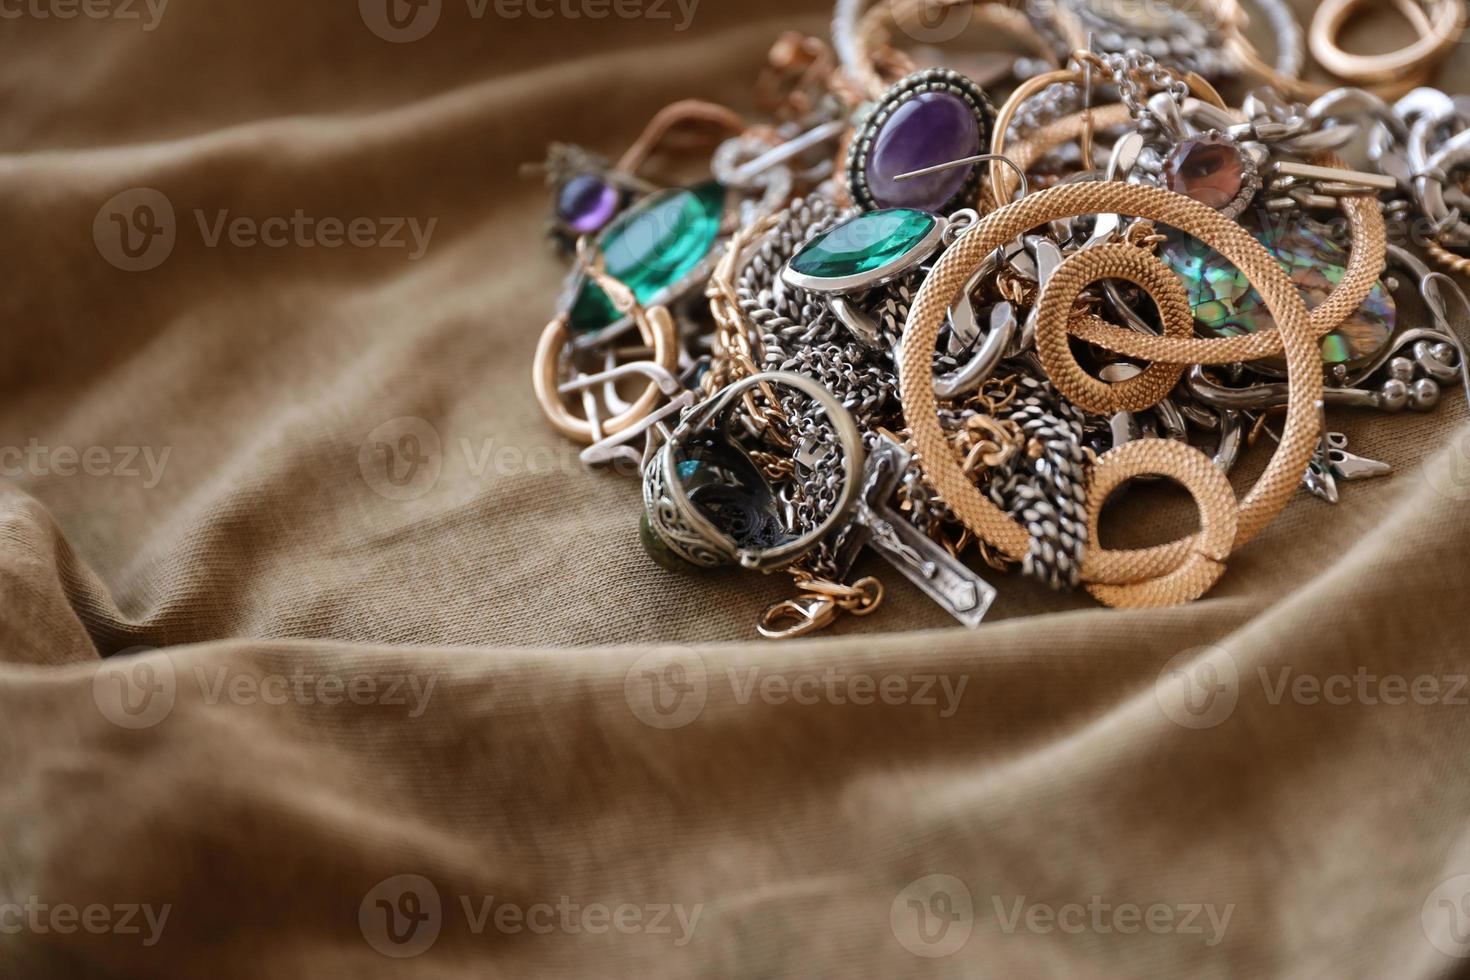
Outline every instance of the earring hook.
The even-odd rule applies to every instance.
[[[1002,154],[983,153],[954,160],[898,175],[893,179],[904,180],[924,176],[961,166],[982,162],[998,161],[1010,167],[1019,177],[1023,197],[1029,194],[1029,182],[1023,169],[1013,160]]]

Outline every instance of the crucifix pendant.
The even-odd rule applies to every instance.
[[[964,625],[973,628],[979,625],[996,597],[996,589],[888,505],[909,462],[910,454],[890,438],[880,435],[865,464],[863,491],[840,553],[840,566],[844,578],[863,546],[872,548],[901,574]]]

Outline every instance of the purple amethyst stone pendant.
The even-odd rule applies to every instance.
[[[899,181],[901,175],[982,153],[988,147],[996,113],[984,89],[967,77],[949,69],[932,68],[915,72],[892,86],[859,124],[849,147],[846,172],[848,188],[853,202],[865,211],[893,208],[915,209],[943,215],[960,208],[976,206],[982,170],[977,163]]]
[[[559,250],[568,255],[574,254],[577,240],[584,236],[595,236],[605,230],[633,201],[657,189],[632,175],[619,172],[604,158],[575,145],[551,144],[545,163],[526,168],[528,173],[543,174],[553,191],[553,210],[548,223],[548,233]]]
[[[1164,158],[1160,176],[1164,187],[1207,205],[1232,220],[1242,215],[1262,186],[1254,156],[1248,149],[1222,133],[1214,130],[1180,140]]]

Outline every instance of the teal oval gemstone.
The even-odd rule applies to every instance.
[[[1269,328],[1275,324],[1262,299],[1239,269],[1200,241],[1181,232],[1171,230],[1159,257],[1181,277],[1198,325],[1216,336],[1229,337]],[[1254,220],[1245,222],[1248,230],[1275,258],[1299,290],[1309,310],[1321,304],[1342,281],[1348,257],[1345,249],[1302,222],[1271,222],[1263,230]],[[1323,362],[1356,367],[1371,361],[1389,342],[1396,327],[1396,304],[1381,282],[1374,284],[1361,306],[1338,327],[1320,340]],[[1276,371],[1284,370],[1284,361],[1278,358],[1263,362]]]
[[[649,304],[664,290],[678,283],[709,255],[717,239],[724,211],[725,188],[717,182],[709,182],[690,188],[660,192],[644,200],[614,221],[597,241],[607,273],[630,288],[640,303]],[[616,323],[622,317],[599,285],[584,279],[569,309],[569,327],[577,333],[591,333]]]
[[[809,240],[790,260],[789,269],[804,276],[823,279],[840,279],[870,273],[896,263],[920,246],[937,224],[937,216],[921,210],[905,208],[892,208],[860,214]]]

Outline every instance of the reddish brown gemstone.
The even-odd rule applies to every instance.
[[[1166,185],[1169,189],[1192,198],[1212,208],[1220,209],[1229,204],[1241,190],[1245,174],[1245,162],[1238,147],[1227,139],[1216,135],[1182,141],[1169,155],[1163,170]]]

